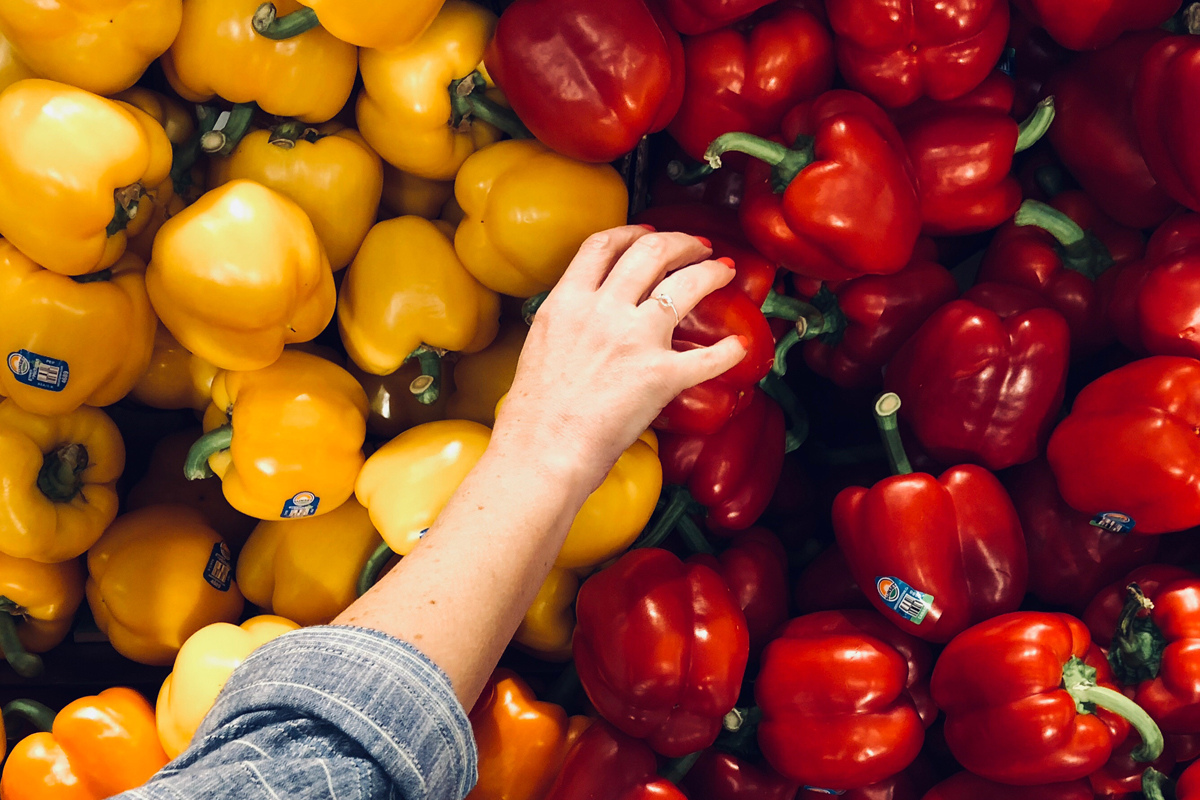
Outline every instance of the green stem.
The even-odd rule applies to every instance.
[[[676,528],[684,542],[692,553],[714,555],[716,550],[707,539],[703,532],[691,517],[685,514],[679,518]]]
[[[675,486],[668,490],[669,496],[668,501],[662,509],[653,525],[642,533],[630,549],[657,547],[676,527],[680,519],[686,515],[692,502],[691,494],[683,487]]]
[[[526,325],[531,325],[536,314],[549,295],[549,291],[536,294],[525,300],[521,307],[521,312],[522,318]]]
[[[1175,800],[1176,796],[1175,787],[1175,782],[1166,775],[1152,767],[1146,769],[1142,776],[1142,792],[1147,800]]]
[[[28,699],[16,699],[4,706],[2,713],[3,720],[6,728],[15,727],[14,720],[24,719],[37,730],[41,732],[51,732],[57,712],[42,703]]]
[[[65,503],[75,498],[83,484],[80,474],[87,468],[89,461],[88,451],[83,444],[68,444],[44,455],[43,464],[38,474],[37,485],[40,491],[51,501],[57,503]]]
[[[776,344],[774,361],[771,372],[775,375],[782,377],[787,373],[787,359],[791,349],[802,340],[798,327],[793,327],[782,336]]]
[[[709,146],[704,155],[705,159],[713,169],[718,169],[722,166],[721,155],[728,152],[743,152],[774,167],[773,182],[777,191],[781,191],[806,167],[813,162],[815,157],[810,140],[802,149],[792,149],[781,144],[761,137],[739,132],[730,132],[717,137]]]
[[[565,707],[573,701],[581,687],[581,682],[575,664],[571,661],[547,691],[542,699],[547,702]]]
[[[1134,685],[1156,678],[1161,668],[1162,658],[1167,645],[1165,637],[1150,614],[1154,609],[1154,604],[1142,591],[1136,582],[1132,582],[1126,587],[1127,599],[1120,615],[1108,654],[1108,660],[1119,682],[1126,685]]]
[[[106,229],[106,234],[109,238],[124,230],[130,221],[136,218],[139,208],[140,200],[144,193],[144,189],[139,182],[114,190],[114,214]]]
[[[785,452],[790,453],[799,448],[808,437],[810,427],[809,418],[806,411],[794,393],[779,376],[769,372],[759,384],[760,388],[777,403],[781,406],[788,421],[788,427],[785,443]]]
[[[1143,763],[1155,761],[1163,752],[1164,740],[1161,730],[1145,710],[1121,692],[1095,684],[1096,670],[1077,657],[1072,657],[1063,668],[1063,687],[1075,701],[1078,713],[1094,713],[1094,707],[1106,709],[1126,719],[1142,738],[1142,744],[1130,755],[1134,760]]]
[[[1014,223],[1019,226],[1036,226],[1046,231],[1058,242],[1063,266],[1094,280],[1114,263],[1107,249],[1097,238],[1084,231],[1077,223],[1064,213],[1040,201],[1025,200],[1014,217]]]
[[[1194,3],[1186,8],[1183,14],[1183,19],[1188,33],[1192,35],[1200,35],[1200,3]]]
[[[1039,102],[1029,117],[1020,124],[1018,137],[1015,149],[1015,153],[1021,153],[1033,146],[1046,134],[1054,120],[1056,113],[1054,97],[1051,95]]]
[[[214,454],[230,447],[233,435],[233,424],[226,424],[203,434],[190,448],[185,459],[184,472],[186,480],[197,480],[212,477],[214,474],[208,465],[208,459]]]
[[[714,171],[713,167],[706,163],[695,165],[689,168],[681,160],[671,160],[667,166],[667,174],[669,179],[677,185],[686,187],[695,185],[700,183],[712,175]]]
[[[389,545],[385,542],[381,542],[364,564],[360,572],[356,585],[357,596],[361,597],[375,585],[383,569],[395,554]]]
[[[757,706],[746,708],[735,708],[726,714],[723,720],[723,732],[719,735],[717,746],[721,749],[741,755],[746,755],[754,751],[757,738],[757,728],[763,716],[761,708]]]
[[[40,677],[44,670],[42,659],[38,656],[27,651],[21,642],[17,630],[15,619],[7,609],[16,608],[16,604],[4,597],[0,597],[0,647],[5,659],[19,676],[26,678]]]
[[[462,79],[454,81],[450,84],[449,89],[453,113],[451,122],[455,125],[468,118],[473,118],[492,125],[515,139],[531,139],[533,135],[513,111],[487,98],[484,93],[486,85],[481,73],[475,72]]]
[[[242,103],[234,105],[224,126],[220,129],[214,128],[203,134],[200,139],[200,148],[205,154],[221,156],[229,155],[237,146],[240,141],[250,130],[256,111],[255,103]]]
[[[273,3],[262,3],[256,10],[252,20],[252,25],[256,33],[266,38],[274,40],[286,40],[300,35],[318,26],[320,23],[316,13],[312,8],[305,7],[281,17],[277,17],[277,10]]]
[[[219,117],[219,113],[214,107],[199,105],[197,111],[198,129],[187,142],[173,146],[173,159],[170,174],[176,195],[183,196],[193,185],[193,181],[190,173],[201,155],[200,142],[204,135],[211,131]]]
[[[416,398],[418,402],[424,405],[430,405],[436,403],[440,397],[441,369],[442,352],[425,345],[421,345],[406,358],[406,362],[416,357],[421,369],[421,374],[410,383],[409,390]]]
[[[284,149],[291,149],[295,147],[296,141],[303,137],[307,129],[305,124],[295,120],[290,120],[272,128],[269,138],[269,143]]]
[[[692,768],[705,751],[701,750],[682,757],[670,760],[659,769],[658,774],[672,783],[678,785]]]
[[[898,429],[897,413],[901,406],[901,400],[897,394],[888,392],[882,395],[876,402],[874,412],[878,428],[894,475],[910,474],[914,471],[904,449]]]

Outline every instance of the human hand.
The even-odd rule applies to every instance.
[[[642,226],[627,226],[597,233],[585,241],[566,272],[538,310],[523,349],[512,388],[497,417],[493,442],[502,447],[527,447],[553,460],[555,472],[579,481],[589,493],[598,486],[618,457],[649,425],[667,403],[685,389],[723,373],[745,356],[745,345],[732,335],[710,347],[681,352],[671,350],[672,334],[678,320],[669,308],[650,295],[664,293],[672,299],[681,319],[705,296],[730,282],[735,273],[730,263],[706,259],[712,250],[695,237],[679,233],[655,233]]]

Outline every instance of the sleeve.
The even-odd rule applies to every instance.
[[[288,797],[339,800],[438,800],[464,797],[476,782],[476,751],[469,721],[446,676],[413,646],[373,630],[325,625],[289,633],[261,647],[233,674],[188,749],[143,787],[119,796],[120,800],[178,800],[190,798],[253,800]]]

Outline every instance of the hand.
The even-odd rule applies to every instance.
[[[706,259],[712,250],[695,237],[679,233],[656,233],[640,226],[625,226],[590,236],[536,314],[521,355],[513,385],[498,415],[493,443],[528,448],[557,457],[555,470],[581,482],[589,493],[598,486],[622,452],[647,428],[663,407],[681,391],[725,372],[745,356],[745,346],[733,336],[710,347],[683,352],[672,351],[671,342],[676,320],[670,309],[649,296],[663,292],[672,299],[681,319],[704,297],[730,282],[735,273],[727,263]]]

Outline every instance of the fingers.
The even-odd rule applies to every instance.
[[[747,350],[737,336],[729,336],[711,346],[672,354],[667,361],[673,364],[677,379],[678,392],[711,379],[717,377],[739,363],[745,357]]]
[[[703,260],[711,254],[711,249],[694,237],[679,233],[656,233],[637,238],[619,258],[602,285],[602,291],[610,292],[619,299],[634,303],[640,302],[663,275],[684,266]]]
[[[651,290],[651,298],[642,303],[643,308],[650,304],[662,308],[654,297],[664,293],[672,300],[681,319],[687,316],[702,299],[714,291],[726,285],[733,279],[736,271],[725,262],[710,260],[682,268],[669,275]],[[666,315],[674,324],[674,318],[667,309]],[[655,309],[646,309],[653,313]]]
[[[588,291],[595,291],[604,281],[613,265],[635,242],[651,233],[650,229],[637,225],[628,225],[599,232],[586,239],[559,281],[557,285],[579,288]]]

